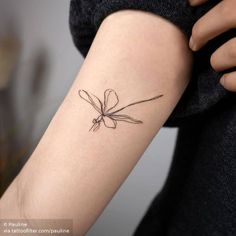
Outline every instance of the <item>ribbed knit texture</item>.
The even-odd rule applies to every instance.
[[[198,52],[194,54],[194,66],[191,80],[182,98],[164,126],[176,126],[180,127],[172,165],[168,178],[161,192],[156,196],[136,230],[134,236],[236,236],[236,95],[227,91],[219,84],[219,80],[223,73],[218,73],[213,70],[209,62],[211,54],[221,45],[229,39],[236,36],[236,30],[231,30],[212,40]],[[190,7],[186,0],[71,0],[70,17],[70,27],[73,40],[77,48],[85,58],[98,29],[104,18],[113,12],[124,9],[133,9],[151,12],[167,19],[179,27],[189,38],[193,24],[210,9],[220,1],[212,0],[202,6],[194,8]]]

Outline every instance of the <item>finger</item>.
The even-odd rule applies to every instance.
[[[235,0],[226,0],[221,2],[212,9],[196,22],[192,30],[192,36],[189,44],[190,48],[194,51],[198,50],[203,46],[210,40],[214,38],[224,32],[235,27],[236,25],[236,16],[235,12],[236,2]]]
[[[202,4],[208,1],[209,0],[189,0],[190,5],[193,6],[197,6]]]
[[[232,72],[224,75],[223,76],[220,81],[220,82],[224,88],[232,92],[236,92],[236,72]]]
[[[214,70],[217,71],[222,71],[236,66],[236,38],[233,38],[224,44],[213,53],[211,57],[211,64]]]

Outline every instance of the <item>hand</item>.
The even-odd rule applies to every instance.
[[[192,31],[192,35],[190,39],[189,45],[192,50],[196,51],[203,47],[207,42],[219,35],[231,29],[236,28],[236,0],[223,0],[197,21],[193,27]],[[211,59],[211,65],[215,71],[219,72],[231,68],[236,67],[236,38],[232,38],[220,47],[212,54]],[[236,92],[236,71],[234,72],[224,74],[220,80],[220,82],[227,90],[231,91]],[[191,6],[197,6],[209,1],[210,0],[189,0]]]

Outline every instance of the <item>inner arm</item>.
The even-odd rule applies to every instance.
[[[129,10],[123,10],[110,15],[102,22],[87,56],[71,88],[33,153],[19,174],[4,194],[0,202],[1,218],[55,219],[60,218],[73,219],[75,235],[84,235],[102,212],[134,167],[154,137],[170,115],[183,93],[188,83],[190,74],[192,57],[189,49],[187,40],[181,31],[175,26],[164,19],[153,14],[141,11]],[[90,129],[94,125],[100,125],[96,130]],[[92,103],[90,99],[87,95],[92,97]]]

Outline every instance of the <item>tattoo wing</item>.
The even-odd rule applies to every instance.
[[[92,105],[96,111],[98,111],[101,115],[103,112],[103,106],[101,102],[98,97],[97,97],[94,95],[90,93],[90,95],[87,91],[83,90],[79,90],[78,92],[80,97]]]
[[[104,93],[104,111],[105,115],[107,113],[116,106],[119,102],[118,96],[117,96],[116,92],[112,89],[106,89]]]
[[[116,128],[117,124],[117,121],[108,116],[103,116],[103,121],[104,125],[108,128]]]
[[[120,115],[116,114],[112,114],[110,117],[114,120],[118,121],[122,121],[130,123],[137,124],[144,123],[140,120],[138,120],[131,117],[127,115],[121,114]]]

